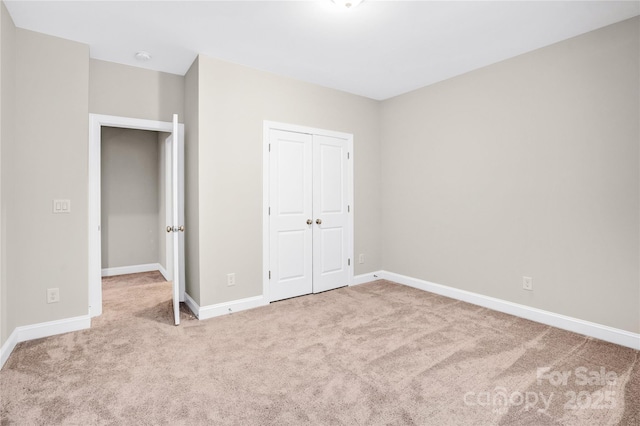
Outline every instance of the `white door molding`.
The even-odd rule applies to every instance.
[[[269,271],[270,259],[270,218],[269,214],[270,202],[270,165],[269,148],[271,130],[279,130],[307,134],[311,135],[332,137],[346,140],[350,157],[347,168],[347,199],[349,206],[347,240],[347,255],[350,260],[348,268],[348,281],[345,285],[350,285],[353,279],[354,263],[354,204],[353,155],[353,135],[351,134],[327,130],[265,120],[263,124],[263,296],[266,301],[271,300],[270,293],[270,275]]]
[[[89,232],[88,239],[88,293],[89,317],[101,316],[102,310],[101,255],[101,132],[102,126],[173,133],[173,123],[151,120],[95,114],[89,114],[88,172],[89,176],[88,199],[88,228]],[[184,132],[184,125],[179,123],[179,135],[181,139]],[[182,281],[181,290],[181,300],[184,300],[184,281]],[[170,275],[173,271],[168,271]]]

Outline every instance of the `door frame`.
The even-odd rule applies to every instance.
[[[327,130],[279,122],[264,120],[263,126],[263,228],[263,296],[268,303],[270,299],[270,279],[269,275],[270,255],[270,223],[269,218],[270,196],[270,182],[269,139],[270,130],[280,130],[315,135],[319,135],[339,138],[347,140],[347,146],[350,156],[347,167],[347,199],[350,207],[348,215],[348,228],[347,237],[348,257],[350,261],[348,268],[348,281],[346,285],[350,286],[353,282],[354,270],[354,197],[354,166],[353,134]]]
[[[102,126],[111,127],[173,133],[173,123],[160,121],[96,114],[89,114],[88,167],[89,184],[88,190],[88,298],[89,314],[91,318],[102,314],[101,234],[101,130]],[[180,301],[184,301],[185,290],[184,275],[180,281]],[[167,255],[167,272],[172,278],[173,274],[173,266]],[[179,123],[179,140],[184,140],[184,124]],[[179,198],[179,209],[184,212],[184,193]],[[179,161],[179,177],[184,175],[184,166]],[[183,251],[181,251],[181,264],[184,264]],[[166,198],[167,208],[169,208],[170,199]],[[179,156],[184,159],[183,152],[179,152]],[[181,234],[182,245],[184,240]],[[179,269],[184,272],[184,267]],[[183,148],[183,144],[179,145]]]

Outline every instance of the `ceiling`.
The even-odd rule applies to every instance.
[[[286,1],[27,1],[5,1],[16,26],[88,44],[92,58],[184,75],[198,53],[213,57],[378,100],[389,98],[640,14],[640,1],[383,1],[367,0],[356,8],[344,11],[329,0]],[[150,52],[153,58],[147,62],[136,61],[134,54],[141,50]]]

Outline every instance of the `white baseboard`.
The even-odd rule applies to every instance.
[[[200,308],[198,304],[190,297],[190,295],[185,292],[185,300],[184,302],[189,308],[195,316],[199,319],[199,312]]]
[[[166,281],[172,281],[172,279],[169,275],[168,271],[159,263],[157,265],[157,270],[159,271]]]
[[[17,344],[21,342],[50,336],[75,331],[91,328],[90,327],[91,320],[89,315],[81,316],[24,326],[16,327],[0,350],[0,369],[4,364]]]
[[[185,302],[195,315],[201,320],[207,319],[232,313],[267,305],[269,304],[262,295],[243,299],[211,305],[201,307],[187,294],[185,294]]]
[[[635,349],[640,351],[640,334],[635,333],[547,311],[471,292],[386,271],[380,271],[377,275],[382,279],[384,279],[426,291],[477,305],[562,329]]]
[[[5,342],[0,349],[0,369],[2,368],[15,348],[18,342],[17,338],[18,336],[17,329],[13,329],[15,330],[10,334],[9,338]]]
[[[382,271],[375,271],[377,272],[373,272],[354,276],[352,281],[351,286],[363,284],[375,281],[379,279],[382,279],[381,276]]]
[[[425,291],[445,296],[555,327],[624,346],[640,350],[640,334],[635,333],[515,303],[406,276],[386,271],[371,272],[353,277],[352,285],[362,284],[380,279],[384,279]],[[17,344],[24,341],[90,328],[90,315],[77,317],[25,326],[16,327],[0,350],[0,369],[4,365]],[[250,309],[269,304],[263,296],[258,296],[201,307],[186,293],[185,302],[197,317],[201,320]]]
[[[102,269],[102,277],[106,277],[120,275],[139,273],[145,272],[158,271],[162,273],[161,268],[164,270],[159,263],[151,263],[149,264],[133,265],[129,266],[106,268]]]

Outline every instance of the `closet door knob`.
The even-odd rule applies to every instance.
[[[166,230],[168,234],[169,233],[173,231],[173,230],[172,226],[167,226]]]
[[[317,219],[316,222],[316,224],[320,225],[322,224],[322,220],[321,219]]]
[[[306,225],[312,225],[313,222],[312,219],[307,219],[306,223],[308,224]]]

